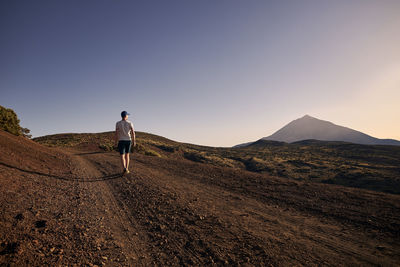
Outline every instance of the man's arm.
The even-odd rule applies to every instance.
[[[135,132],[133,127],[131,127],[131,134],[132,138],[133,146],[136,146],[136,141]]]

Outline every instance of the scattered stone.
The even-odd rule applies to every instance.
[[[15,242],[11,242],[9,243],[3,243],[1,244],[2,248],[4,245],[4,249],[0,252],[0,255],[14,254],[15,253],[18,251],[19,244]]]
[[[23,214],[19,213],[20,214],[17,214],[14,218],[19,221],[19,220],[23,220],[24,218]]]
[[[35,227],[38,228],[45,228],[46,226],[46,222],[47,224],[46,220],[40,220],[35,222]]]

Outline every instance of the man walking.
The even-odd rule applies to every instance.
[[[115,140],[117,144],[118,141],[118,149],[120,153],[121,157],[121,161],[123,169],[123,174],[129,173],[129,155],[131,148],[132,142],[133,140],[133,146],[136,146],[135,132],[132,122],[128,121],[128,115],[131,115],[124,111],[121,114],[122,120],[117,122],[116,125]]]

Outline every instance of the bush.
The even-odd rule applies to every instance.
[[[146,150],[144,146],[140,144],[137,143],[136,146],[132,146],[132,150],[131,148],[132,153],[135,152],[139,153],[144,154],[145,150]]]
[[[215,155],[207,155],[207,154],[203,152],[191,151],[185,151],[183,155],[187,159],[195,162],[206,163],[224,167],[234,167],[237,165],[236,161],[231,159],[222,157]]]
[[[18,118],[16,113],[11,109],[0,106],[0,129],[1,129],[10,133],[14,135],[20,136],[20,135],[24,136],[31,139],[30,130],[26,128],[24,128],[19,125],[20,121]]]
[[[112,144],[101,144],[100,143],[99,148],[106,151],[111,151],[115,150],[114,145]]]
[[[172,153],[173,152],[175,152],[176,148],[172,146],[162,144],[160,145],[156,145],[158,148],[164,151]]]
[[[148,149],[144,151],[144,154],[148,156],[152,156],[161,157],[161,155],[155,151],[153,150]]]
[[[154,146],[166,152],[168,152],[172,153],[180,149],[178,148],[180,147],[175,147],[171,145],[166,144],[158,141],[146,140],[145,143],[149,145]]]
[[[246,169],[250,171],[257,172],[263,172],[265,171],[270,172],[273,170],[268,166],[267,162],[261,159],[256,157],[252,157],[246,161],[245,162]]]
[[[144,155],[151,156],[161,157],[161,155],[155,151],[148,148],[140,144],[136,144],[136,146],[134,147],[132,147],[132,153],[135,152],[139,153]]]
[[[199,152],[189,151],[185,151],[184,154],[183,154],[186,159],[196,162],[200,162],[202,163],[206,162],[206,157],[200,153]]]

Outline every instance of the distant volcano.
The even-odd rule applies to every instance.
[[[261,139],[264,140],[280,141],[290,143],[310,139],[324,141],[340,141],[360,144],[379,145],[400,145],[400,141],[389,139],[378,139],[358,131],[345,127],[333,124],[333,123],[315,118],[308,115],[305,115],[304,117],[294,120],[270,136]]]

